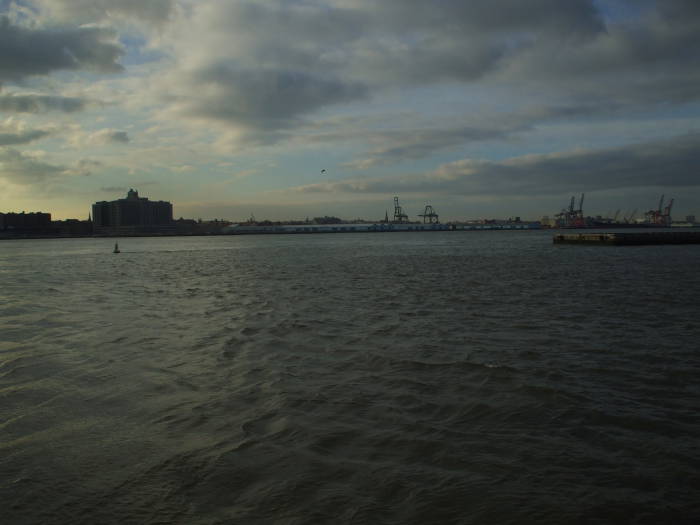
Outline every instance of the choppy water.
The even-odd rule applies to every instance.
[[[700,307],[700,246],[589,247],[552,245],[547,232],[448,232],[440,233],[243,237],[121,239],[119,255],[112,254],[110,239],[4,241],[0,245],[0,523],[363,524],[696,523],[700,516]]]

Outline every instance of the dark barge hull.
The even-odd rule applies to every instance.
[[[560,234],[553,235],[553,244],[584,244],[607,245],[645,245],[668,244],[700,244],[700,232],[672,232],[665,231],[661,232],[646,232],[602,233]]]

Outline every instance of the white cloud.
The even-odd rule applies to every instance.
[[[0,146],[8,146],[24,144],[39,140],[52,134],[56,129],[52,127],[35,128],[33,129],[28,126],[25,121],[9,118],[4,121],[0,121]]]

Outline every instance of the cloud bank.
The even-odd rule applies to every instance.
[[[571,192],[600,191],[631,188],[666,187],[700,187],[700,180],[697,176],[700,166],[700,132],[670,139],[615,148],[573,151],[550,154],[527,155],[498,162],[483,160],[465,159],[446,164],[426,175],[319,183],[297,187],[296,191],[304,193],[407,193],[496,196],[555,195]]]
[[[0,16],[0,84],[8,82],[20,82],[35,75],[44,75],[63,70],[91,70],[102,73],[115,73],[124,70],[117,60],[125,53],[122,46],[115,41],[116,33],[104,27],[35,28],[13,24],[7,16]]]
[[[0,118],[25,118],[27,122],[0,120],[1,176],[27,185],[71,174],[110,173],[115,179],[94,181],[94,187],[130,187],[124,180],[138,171],[182,197],[206,201],[206,192],[228,192],[232,202],[240,202],[240,188],[252,196],[293,189],[294,198],[336,192],[344,196],[400,192],[495,197],[669,187],[693,187],[700,112],[700,3],[695,0],[447,0],[265,0],[0,0]],[[254,177],[232,177],[224,166],[236,166],[236,173],[255,173]],[[87,148],[95,161],[81,158]]]
[[[173,16],[175,9],[175,2],[171,0],[38,0],[34,3],[41,8],[44,13],[55,19],[66,22],[82,23],[118,19],[124,19],[158,25],[165,23]]]
[[[0,146],[5,146],[25,144],[41,139],[52,134],[54,130],[50,128],[36,129],[29,129],[25,123],[10,119],[0,123]]]
[[[11,93],[9,94],[0,95],[0,111],[4,112],[21,113],[44,113],[52,111],[56,111],[66,113],[72,113],[83,110],[87,106],[87,101],[83,99],[74,97],[53,96],[32,94],[24,94],[20,95]]]

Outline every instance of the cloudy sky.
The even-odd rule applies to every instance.
[[[674,218],[700,211],[700,0],[0,0],[0,211],[49,211],[56,218],[86,218],[93,201],[120,199],[131,186],[150,199],[173,201],[175,216],[238,219],[250,217],[280,219],[322,215],[373,219],[383,217],[395,194],[413,218],[429,203],[445,219],[521,216],[534,219],[560,211],[574,194],[586,193],[585,211],[591,215],[653,209],[662,194],[675,199]]]

